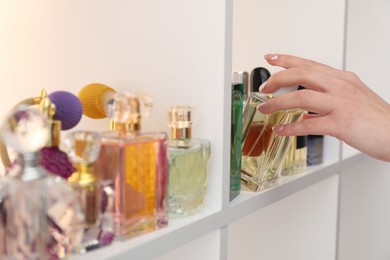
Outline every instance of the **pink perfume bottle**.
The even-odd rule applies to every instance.
[[[120,239],[126,238],[158,229],[167,225],[168,221],[167,198],[168,169],[167,146],[167,134],[162,132],[141,133],[141,116],[145,115],[151,110],[152,106],[150,99],[145,96],[136,94],[117,94],[108,102],[106,110],[111,121],[111,131],[101,134],[101,151],[96,167],[103,184],[103,188],[108,196],[112,193],[113,201],[109,199],[104,215],[105,227],[111,228],[115,235]],[[110,221],[110,214],[112,223]]]
[[[80,253],[83,249],[81,244],[84,216],[75,195],[63,178],[49,174],[39,163],[39,149],[45,145],[50,135],[49,125],[42,112],[32,108],[16,110],[7,118],[1,129],[3,140],[19,154],[18,165],[12,168],[13,173],[6,174],[1,180],[0,185],[0,242],[0,259],[53,259],[64,258],[70,255]]]

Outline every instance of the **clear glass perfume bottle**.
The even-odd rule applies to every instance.
[[[286,176],[302,173],[306,170],[307,166],[307,142],[308,136],[291,136],[291,143],[290,148],[285,157],[283,164],[281,175]]]
[[[145,96],[133,94],[117,94],[107,105],[108,115],[112,122],[111,128],[113,131],[106,132],[101,134],[101,150],[96,166],[102,182],[104,190],[108,196],[114,199],[104,208],[105,229],[110,229],[110,225],[116,236],[121,239],[152,231],[166,226],[168,222],[168,198],[167,194],[168,174],[167,135],[163,132],[156,132],[144,133],[140,132],[141,115],[148,113],[152,106],[151,101]],[[111,215],[112,225],[110,221],[108,215]]]
[[[281,172],[284,158],[289,148],[291,142],[291,138],[287,136],[279,136],[271,129],[277,125],[282,125],[300,120],[305,111],[300,109],[295,109],[284,111],[277,111],[271,114],[263,114],[257,110],[257,106],[273,97],[272,95],[264,94],[257,92],[252,92],[245,107],[243,117],[243,131],[242,160],[242,181],[250,190],[257,191],[271,187]]]
[[[242,121],[244,90],[249,88],[244,84],[244,78],[248,79],[248,73],[244,72],[232,72],[232,88],[231,111],[231,143],[230,166],[230,201],[240,194],[241,186],[241,168],[242,154],[241,150],[242,142]]]
[[[19,154],[18,165],[11,169],[18,173],[11,173],[2,178],[0,182],[0,242],[0,259],[54,259],[63,258],[82,251],[81,243],[83,231],[83,223],[84,219],[81,208],[74,193],[63,178],[51,175],[39,164],[39,149],[45,145],[50,135],[48,123],[42,112],[32,108],[18,110],[10,114],[2,126],[1,132],[4,141]]]
[[[172,217],[188,216],[197,213],[204,200],[207,189],[208,177],[208,163],[210,155],[210,141],[192,138],[193,107],[189,106],[172,106],[168,108],[168,123],[171,130],[171,139],[169,145],[169,212]]]

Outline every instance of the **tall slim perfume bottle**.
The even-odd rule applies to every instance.
[[[324,138],[324,136],[322,135],[309,135],[308,137],[307,152],[307,165],[310,166],[321,164],[323,161]],[[310,112],[308,113],[310,114],[314,114],[316,113]]]
[[[292,136],[291,138],[292,140],[289,151],[287,153],[284,160],[281,175],[286,176],[302,173],[306,170],[307,166],[307,144],[308,136]]]
[[[297,121],[301,119],[304,111],[300,109],[293,109],[285,111],[279,111],[269,114],[263,114],[257,110],[257,106],[273,97],[272,95],[256,92],[252,92],[244,109],[243,122],[243,135],[242,158],[242,181],[250,190],[257,191],[272,187],[275,181],[281,172],[284,158],[289,148],[291,142],[291,138],[287,136],[279,136],[271,129],[277,125],[281,125]],[[284,88],[283,91],[291,91],[298,88],[289,88],[291,89]],[[274,93],[275,96],[280,93]]]
[[[169,210],[170,216],[175,217],[186,216],[194,214],[198,211],[203,202],[207,190],[208,178],[208,164],[210,156],[210,141],[192,138],[193,109],[191,106],[173,106],[168,108],[168,122],[171,129],[171,139],[169,145]]]
[[[323,156],[324,136],[322,135],[309,135],[308,138],[308,142],[307,161],[307,165],[310,166],[321,164],[323,161]]]
[[[100,182],[94,170],[94,163],[97,159],[100,151],[100,135],[94,132],[80,131],[76,131],[68,134],[63,141],[62,145],[63,149],[67,152],[71,159],[77,170],[68,178],[68,181],[75,192],[80,202],[84,212],[85,220],[84,224],[86,228],[93,228],[99,225],[102,201],[101,200],[101,196],[102,192]]]
[[[248,78],[248,72],[232,72],[232,87],[231,110],[231,143],[230,166],[230,201],[232,201],[235,197],[239,195],[241,188],[241,168],[242,154],[241,150],[242,142],[242,121],[244,90],[249,88],[245,84],[245,78]]]
[[[11,173],[2,178],[0,184],[0,242],[0,259],[54,259],[63,258],[82,251],[81,243],[83,231],[83,223],[84,219],[81,208],[74,193],[62,177],[50,175],[39,163],[39,149],[45,145],[50,135],[49,125],[41,111],[30,107],[14,111],[8,117],[2,127],[1,132],[4,141],[19,154],[18,165],[11,169],[17,173]]]
[[[114,202],[108,204],[104,213],[106,221],[107,213],[112,215],[112,230],[118,239],[123,239],[158,229],[166,226],[168,222],[168,198],[167,193],[168,173],[167,134],[163,132],[157,132],[141,133],[141,116],[149,112],[152,106],[151,101],[147,97],[133,94],[117,94],[108,102],[107,113],[112,122],[112,130],[101,134],[101,150],[96,166],[105,190],[107,194],[113,193]]]

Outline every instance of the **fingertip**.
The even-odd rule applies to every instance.
[[[268,62],[277,60],[279,57],[279,55],[277,54],[266,54],[264,57]]]
[[[259,88],[258,91],[264,93],[265,90],[267,85],[267,81],[266,81],[262,83]]]
[[[281,135],[282,135],[284,128],[285,128],[284,125],[277,125],[272,128],[272,129],[276,134]]]

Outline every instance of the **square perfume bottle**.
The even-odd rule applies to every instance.
[[[279,111],[269,114],[263,114],[257,110],[257,106],[273,97],[272,95],[256,92],[252,92],[245,107],[243,117],[243,131],[242,160],[242,181],[250,190],[257,191],[272,187],[275,181],[281,172],[284,159],[287,152],[288,152],[291,141],[291,137],[287,136],[279,136],[273,130],[273,126],[286,124],[300,120],[305,111],[301,109],[295,109],[284,111]],[[291,90],[297,89],[293,87]]]
[[[134,94],[116,94],[107,105],[108,114],[112,122],[112,130],[101,134],[101,147],[100,154],[95,166],[102,182],[105,193],[107,197],[107,202],[102,209],[105,228],[112,228],[112,231],[120,240],[164,227],[168,224],[168,199],[167,195],[168,173],[167,140],[167,134],[162,132],[141,133],[140,128],[142,106],[151,108],[151,104],[146,97],[142,97]]]
[[[193,107],[189,106],[173,106],[168,108],[168,122],[171,129],[171,139],[169,145],[169,214],[173,217],[178,217],[192,215],[197,213],[204,200],[205,195],[207,191],[208,177],[208,164],[210,156],[210,142],[207,140],[192,138]]]

